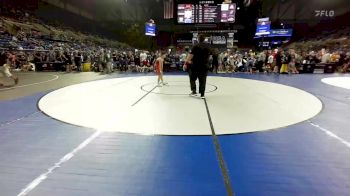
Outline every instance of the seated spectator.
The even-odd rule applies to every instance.
[[[29,71],[35,71],[36,69],[35,70],[35,65],[33,63],[27,62],[24,64],[23,63],[21,70],[26,72]]]

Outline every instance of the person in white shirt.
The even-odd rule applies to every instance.
[[[108,75],[109,74],[113,72],[112,63],[112,58],[111,51],[107,51],[105,56],[106,62],[106,67],[105,71]]]
[[[144,50],[140,55],[140,60],[141,64],[139,68],[139,72],[144,72],[147,67],[148,63],[147,58],[148,56]]]
[[[229,73],[236,72],[234,71],[235,69],[235,55],[231,53],[228,57],[228,62],[226,66],[226,72]]]
[[[291,72],[295,74],[298,74],[299,72],[296,68],[296,60],[298,57],[298,56],[295,51],[296,50],[290,49],[289,53],[290,55],[289,63],[288,68],[290,73]]]
[[[147,60],[147,55],[144,51],[140,54],[140,58],[141,62],[142,64],[142,62]]]
[[[179,59],[180,57],[180,67],[182,64],[183,66],[187,58],[187,54],[188,56],[187,52],[183,52],[180,56]]]
[[[187,57],[187,53],[185,52],[181,54],[180,57],[180,62],[183,63],[185,62]]]
[[[273,71],[274,65],[273,66],[274,62],[274,56],[271,51],[268,51],[268,57],[266,66],[265,70],[268,72],[269,72]]]
[[[10,67],[11,63],[9,59],[7,59],[6,63],[4,65],[0,66],[0,76],[4,77],[5,76],[9,78],[12,78],[14,81],[15,85],[19,84],[18,83],[18,77],[12,75],[12,73],[10,71]],[[5,85],[1,82],[0,83],[0,87],[3,86]]]
[[[330,52],[329,54],[328,50],[324,49],[322,49],[321,54],[321,63],[329,63],[330,61]]]
[[[223,72],[224,69],[222,68],[225,66],[223,66],[225,55],[223,52],[221,52],[218,57],[218,62],[219,66],[218,67],[218,72]]]
[[[244,65],[243,67],[244,63],[243,60],[242,55],[238,54],[240,55],[237,55],[237,58],[235,62],[235,66],[236,66],[238,71],[241,72],[245,71],[244,70]]]
[[[257,62],[255,66],[256,67],[256,71],[259,72],[263,72],[264,63],[266,58],[266,56],[265,52],[260,52],[257,57]]]

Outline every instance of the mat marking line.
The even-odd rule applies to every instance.
[[[133,104],[131,105],[132,107],[136,105],[138,103],[148,95],[155,89],[159,86],[157,85],[153,88],[139,99]]]
[[[1,124],[0,123],[0,128],[14,123],[18,121],[20,121],[24,119],[28,118],[36,114],[41,113],[41,111],[37,111],[32,113],[31,113],[25,116],[18,118],[14,120],[5,122]]]
[[[56,169],[60,168],[63,164],[73,158],[78,152],[84,148],[95,139],[100,135],[101,135],[102,131],[97,131],[93,134],[83,142],[80,145],[64,156],[56,163],[51,167],[44,173],[39,176],[26,186],[17,196],[24,196],[26,195],[34,189],[45,180],[47,179],[49,175],[53,173]]]
[[[349,142],[333,133],[333,132],[324,128],[319,125],[312,122],[313,121],[308,121],[312,126],[317,128],[325,133],[329,136],[334,138],[335,139],[339,141],[343,144],[349,148],[350,148],[350,142]]]
[[[223,155],[220,144],[219,145],[219,140],[215,132],[214,126],[212,120],[209,109],[206,99],[204,99],[204,101],[209,121],[215,148],[216,154],[217,154],[217,158],[219,162],[220,169],[224,179],[224,183],[226,188],[227,194],[229,196],[233,196],[234,194],[234,193],[228,170],[226,166],[225,159],[224,161]]]
[[[50,82],[57,80],[59,77],[58,75],[51,75],[50,73],[50,75],[55,77],[55,78],[45,81],[33,83],[25,85],[16,86],[7,88],[4,88],[0,89],[0,91],[8,90],[13,89],[22,88],[24,87],[37,85]]]

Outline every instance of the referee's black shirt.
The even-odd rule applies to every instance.
[[[209,57],[211,53],[211,52],[210,48],[206,45],[202,43],[195,45],[192,49],[191,53],[193,56],[192,61],[192,65],[189,67],[193,70],[203,72],[207,72],[209,68]]]

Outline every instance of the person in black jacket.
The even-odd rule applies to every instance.
[[[190,54],[188,56],[184,67],[187,68],[189,75],[190,80],[191,92],[190,96],[195,96],[197,95],[196,90],[196,83],[195,83],[198,78],[199,82],[199,92],[202,99],[206,98],[205,97],[205,94],[206,80],[209,68],[209,57],[211,53],[211,51],[208,46],[207,47],[204,43],[205,38],[201,34],[199,37],[199,44],[195,45],[192,49]]]
[[[82,69],[81,68],[82,61],[81,57],[81,53],[76,51],[74,54],[74,62],[76,66],[77,71],[80,72],[81,72]]]
[[[276,67],[278,68],[275,68],[274,72],[277,73],[279,73],[282,66],[282,58],[283,56],[282,51],[278,51],[276,55]]]
[[[212,59],[213,57],[212,62],[212,71],[215,73],[217,73],[219,65],[218,58],[218,53],[219,53],[217,49],[216,49],[214,53],[213,55],[212,53]]]

